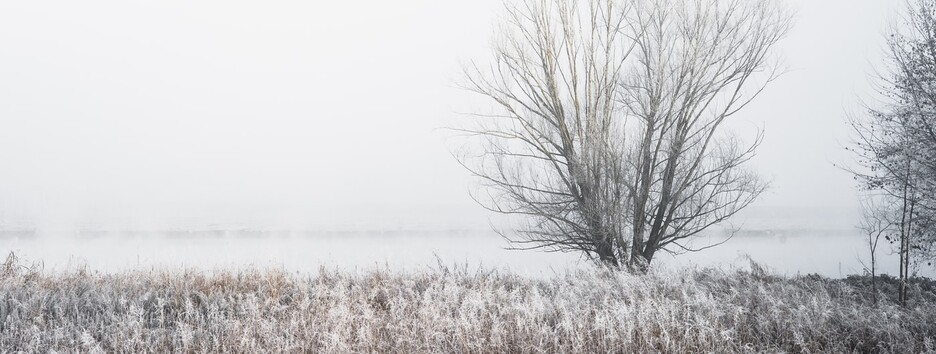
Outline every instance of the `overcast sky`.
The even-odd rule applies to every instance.
[[[453,160],[439,128],[457,117],[456,113],[477,104],[452,85],[460,78],[459,63],[486,56],[500,1],[374,0],[353,1],[36,1],[0,1],[0,220],[0,224],[19,218],[40,221],[147,222],[166,216],[203,219],[257,215],[292,222],[317,215],[353,217],[355,213],[391,208],[399,214],[416,214],[426,210],[475,210],[467,194],[473,182]],[[869,93],[869,71],[880,61],[884,29],[898,1],[870,0],[792,1],[797,13],[794,30],[779,48],[790,70],[738,118],[766,128],[766,138],[753,165],[774,183],[759,205],[803,207],[855,206],[855,187],[850,177],[832,164],[852,159],[842,148],[848,141],[843,112],[856,109],[858,97]]]

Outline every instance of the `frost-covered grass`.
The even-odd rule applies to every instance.
[[[599,270],[574,272],[548,279],[532,279],[497,271],[440,268],[432,271],[404,273],[382,270],[355,273],[323,270],[314,276],[292,275],[278,270],[204,273],[196,271],[138,271],[116,274],[77,271],[47,273],[11,259],[0,267],[0,352],[169,352],[339,352],[438,353],[489,352],[530,353],[551,352],[919,352],[936,350],[936,294],[932,282],[918,281],[911,286],[914,302],[904,309],[888,299],[874,306],[862,279],[834,280],[813,276],[786,278],[770,275],[755,265],[751,271],[698,270],[682,272],[660,272],[639,276]]]

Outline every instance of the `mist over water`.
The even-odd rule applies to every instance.
[[[546,276],[592,265],[578,254],[509,250],[511,245],[492,229],[492,224],[505,223],[478,210],[440,207],[400,209],[372,207],[360,210],[360,219],[309,217],[305,222],[277,222],[275,218],[242,219],[237,222],[185,223],[151,225],[72,228],[4,226],[0,231],[0,250],[12,251],[27,261],[40,261],[48,270],[68,270],[82,267],[102,271],[122,271],[136,269],[211,269],[277,268],[304,273],[316,273],[321,267],[353,271],[380,268],[409,271],[425,270],[443,264],[506,270],[529,276]],[[679,269],[687,267],[747,268],[750,258],[782,274],[819,274],[835,278],[862,273],[868,261],[867,240],[853,226],[857,221],[857,211],[844,208],[774,208],[754,207],[735,218],[732,225],[714,229],[686,246],[700,247],[723,241],[735,230],[734,236],[719,246],[675,256],[661,251],[655,260],[659,268]],[[878,254],[878,272],[893,274],[897,271],[897,258],[883,239]],[[932,276],[936,273],[932,267],[921,267],[918,274]]]

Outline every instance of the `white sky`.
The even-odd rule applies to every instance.
[[[221,220],[257,215],[291,223],[306,218],[359,218],[369,210],[393,210],[398,215],[476,209],[466,194],[473,182],[450,156],[440,128],[457,117],[455,113],[478,103],[452,85],[460,78],[459,62],[485,57],[500,1],[371,0],[353,1],[35,1],[0,1],[0,225],[19,218],[42,222],[147,223],[164,217]],[[843,112],[855,109],[858,96],[869,93],[868,73],[881,56],[883,31],[897,1],[869,0],[798,0],[795,28],[780,48],[791,71],[765,91],[759,101],[741,113],[742,119],[766,127],[766,139],[754,164],[774,185],[759,205],[805,207],[856,205],[852,179],[831,164],[852,159],[841,147],[848,142]]]

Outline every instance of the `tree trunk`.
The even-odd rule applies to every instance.
[[[671,148],[670,159],[666,165],[663,176],[663,183],[660,200],[656,210],[650,232],[644,248],[642,254],[644,260],[648,266],[659,247],[668,222],[663,222],[666,217],[666,210],[670,206],[677,162],[676,156],[679,156],[681,149],[681,143],[677,143]]]
[[[878,303],[877,283],[876,274],[876,262],[875,251],[874,253],[876,247],[872,247],[871,250],[871,273],[872,291],[872,295],[873,303],[876,307]]]
[[[619,263],[614,253],[611,245],[606,241],[600,241],[598,244],[597,251],[600,261],[615,268],[619,268]]]
[[[909,188],[909,172],[910,164],[908,160],[907,166],[908,174],[905,178],[903,188],[901,215],[899,259],[900,265],[899,285],[898,298],[899,302],[902,306],[906,306],[907,297],[906,292],[906,288],[909,270],[909,239],[911,231],[912,217],[913,208]]]

